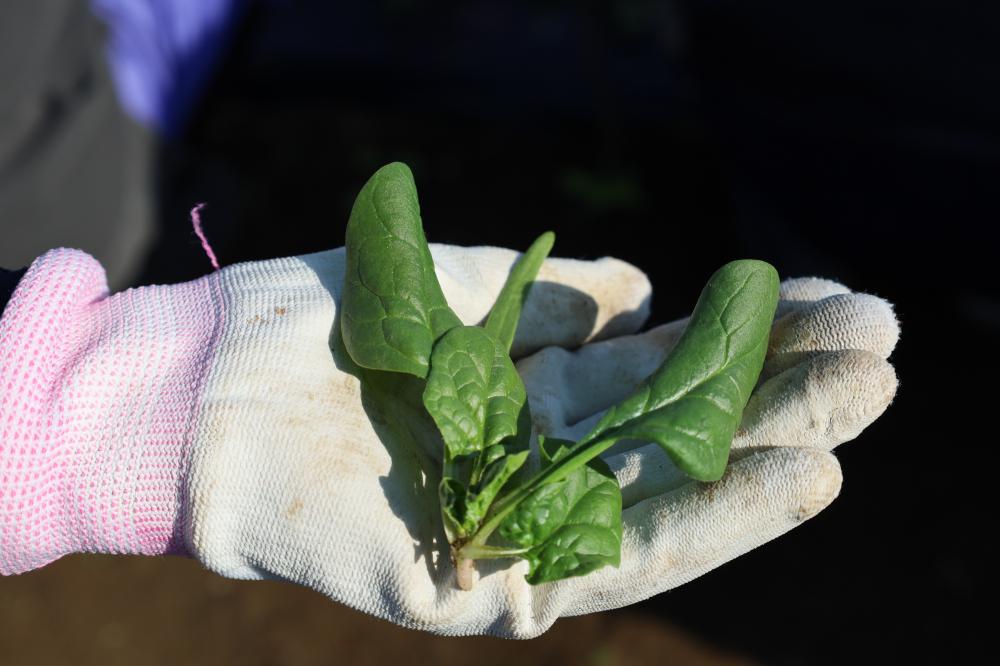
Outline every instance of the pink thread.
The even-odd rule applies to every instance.
[[[199,211],[207,204],[203,203],[198,203],[191,211],[191,218],[195,233],[201,241],[201,244],[215,270],[219,270],[220,266],[214,253],[202,229]]]

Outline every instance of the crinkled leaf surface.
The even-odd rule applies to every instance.
[[[449,454],[452,458],[480,452],[509,438],[519,438],[513,450],[526,447],[530,422],[525,422],[526,391],[523,383],[505,349],[483,328],[472,326],[455,327],[444,334],[433,348],[430,370],[423,398],[424,404],[441,431]]]
[[[408,373],[420,377],[426,377],[433,344],[444,332],[462,323],[447,304],[435,275],[433,261],[423,232],[415,185],[409,167],[400,163],[393,163],[380,168],[363,187],[353,206],[346,234],[346,265],[345,284],[342,300],[342,326],[344,341],[350,355],[358,365],[370,369]]]
[[[574,470],[559,481],[543,485],[520,502],[500,525],[499,530],[504,537],[528,550],[520,556],[529,561],[528,583],[537,584],[585,574],[607,565],[619,566],[622,530],[621,514],[622,502],[620,490],[614,475],[602,460],[596,458]],[[573,442],[540,437],[540,450],[545,465],[557,464],[568,452]]]
[[[778,295],[778,277],[774,268],[763,261],[739,260],[725,265],[712,276],[702,292],[685,332],[660,368],[627,399],[610,409],[583,442],[631,439],[654,441],[662,446],[682,471],[698,480],[711,481],[721,478],[728,459],[729,448],[744,409],[763,365]]]
[[[451,329],[440,338],[433,348],[429,372],[423,395],[424,406],[440,430],[445,446],[444,470],[440,493],[446,526],[450,531],[449,538],[466,536],[475,530],[490,504],[507,481],[522,465],[527,456],[530,421],[524,385],[506,351],[494,337],[480,327],[464,326]]]

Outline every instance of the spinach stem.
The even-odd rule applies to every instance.
[[[512,510],[524,499],[543,485],[561,480],[612,446],[616,440],[614,437],[591,441],[583,440],[570,449],[565,456],[542,470],[525,483],[494,502],[480,528],[473,536],[463,550],[471,546],[482,546]]]
[[[495,559],[511,557],[516,557],[528,551],[528,548],[511,548],[497,547],[475,544],[470,542],[458,550],[458,557],[464,559]]]

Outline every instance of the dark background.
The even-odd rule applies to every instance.
[[[894,302],[903,333],[892,359],[901,381],[897,398],[884,416],[838,453],[846,477],[840,499],[806,525],[695,581],[625,610],[560,622],[550,634],[518,646],[490,639],[448,641],[403,630],[342,610],[306,591],[279,592],[277,584],[218,582],[189,564],[77,556],[15,581],[0,581],[0,598],[45,599],[44,608],[60,606],[87,572],[113,587],[122,570],[157,591],[176,576],[177,584],[152,599],[191,617],[156,625],[157,612],[119,590],[90,612],[95,628],[113,624],[107,649],[93,647],[105,664],[129,645],[172,656],[163,627],[204,636],[202,653],[253,663],[327,663],[407,656],[445,663],[474,649],[527,663],[766,663],[770,664],[969,663],[979,659],[989,636],[979,629],[987,571],[986,530],[995,428],[988,427],[992,354],[1000,324],[996,263],[997,182],[1000,175],[998,11],[986,3],[795,2],[436,2],[384,0],[366,3],[287,2],[257,5],[245,14],[221,65],[182,137],[156,145],[156,216],[160,236],[133,284],[190,280],[210,268],[188,222],[188,209],[200,201],[207,233],[222,264],[310,252],[340,245],[353,197],[373,171],[390,160],[406,161],[415,172],[427,235],[432,242],[524,248],[544,228],[557,232],[555,255],[585,258],[614,255],[644,268],[654,284],[652,325],[686,315],[706,277],[723,262],[743,256],[769,260],[783,276],[821,275]],[[265,646],[249,654],[220,648],[247,640]],[[0,654],[20,633],[0,625]],[[37,611],[56,624],[61,611]]]

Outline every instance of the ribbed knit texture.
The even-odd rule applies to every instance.
[[[39,567],[71,552],[158,554],[184,552],[182,533],[186,476],[190,451],[193,414],[221,327],[222,304],[215,275],[179,285],[141,287],[109,296],[104,270],[96,260],[82,251],[62,248],[50,251],[35,260],[13,294],[0,325],[0,574],[18,573]]]

